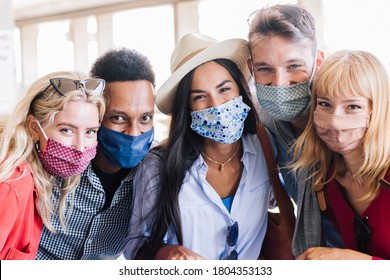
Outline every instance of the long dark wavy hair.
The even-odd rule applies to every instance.
[[[161,145],[153,150],[160,155],[162,160],[160,176],[161,182],[161,187],[156,211],[157,215],[152,232],[151,236],[147,243],[149,246],[147,255],[143,257],[153,259],[156,253],[161,246],[168,229],[172,229],[176,234],[179,244],[183,244],[183,240],[178,197],[187,170],[189,170],[193,163],[200,155],[203,138],[192,130],[190,127],[192,119],[190,114],[189,99],[190,88],[195,68],[184,77],[179,84],[173,101],[172,114],[168,139]],[[215,59],[213,61],[226,68],[237,84],[244,103],[248,105],[251,109],[244,123],[244,134],[255,134],[258,118],[256,110],[252,100],[250,90],[247,82],[242,73],[233,61],[226,59]]]

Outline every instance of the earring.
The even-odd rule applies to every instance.
[[[38,153],[40,150],[40,142],[38,139],[35,143],[35,149]]]

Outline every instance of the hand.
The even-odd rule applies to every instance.
[[[158,251],[155,258],[157,260],[205,260],[205,258],[199,255],[185,247],[178,245],[165,245],[167,246],[162,246]]]
[[[360,252],[348,249],[331,248],[323,247],[313,247],[308,249],[296,258],[298,260],[371,260],[372,258],[371,256]]]

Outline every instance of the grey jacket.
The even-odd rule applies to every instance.
[[[262,109],[260,116],[263,123],[271,133],[276,143],[277,149],[277,162],[281,170],[286,189],[297,205],[297,217],[293,240],[293,252],[296,257],[310,247],[321,246],[325,246],[325,239],[322,232],[321,219],[321,214],[316,195],[311,189],[311,180],[306,180],[308,172],[300,172],[296,177],[286,166],[292,161],[293,157],[292,147],[298,136],[294,132],[290,123],[276,120]]]

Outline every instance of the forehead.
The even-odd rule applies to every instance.
[[[194,73],[192,81],[192,85],[199,84],[207,84],[211,82],[221,82],[221,79],[233,79],[231,75],[227,69],[221,65],[214,61],[209,61],[197,67]]]
[[[277,36],[257,36],[251,45],[251,50],[252,58],[254,63],[273,63],[278,64],[283,63],[287,61],[294,60],[301,60],[305,61],[309,63],[313,60],[313,50],[312,52],[313,42],[309,39],[304,39],[298,42],[293,42],[281,37]]]
[[[80,101],[70,101],[64,108],[63,110],[55,114],[54,121],[54,125],[61,123],[66,123],[71,124],[78,127],[86,126],[87,127],[93,127],[99,125],[99,111],[97,105],[88,102]]]
[[[104,93],[107,101],[107,105],[111,110],[137,106],[137,105],[141,105],[147,108],[154,107],[154,89],[153,85],[149,81],[143,80],[138,81],[111,82],[107,83]]]

